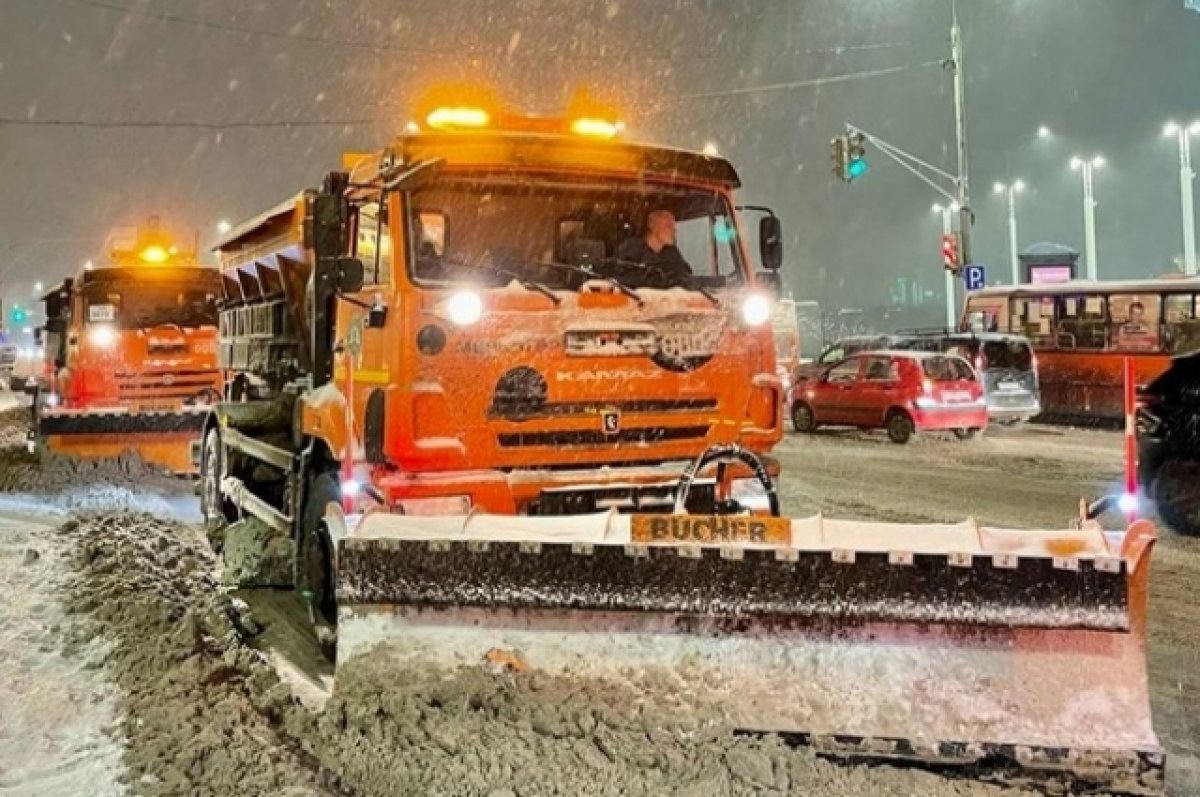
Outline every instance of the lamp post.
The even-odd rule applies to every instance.
[[[994,186],[994,193],[1006,195],[1008,210],[1008,227],[1012,284],[1015,286],[1020,284],[1020,276],[1018,250],[1019,245],[1016,212],[1016,195],[1022,192],[1026,186],[1021,179],[1017,179],[1009,184],[997,182]]]
[[[1095,213],[1097,204],[1094,198],[1094,185],[1093,180],[1094,170],[1102,167],[1107,163],[1102,156],[1097,155],[1090,158],[1073,157],[1070,162],[1070,168],[1081,172],[1083,184],[1085,243],[1087,275],[1089,280],[1098,280],[1098,260]]]
[[[1197,275],[1195,215],[1193,193],[1193,182],[1195,175],[1191,168],[1190,137],[1194,135],[1200,135],[1200,119],[1187,126],[1170,122],[1164,128],[1164,137],[1177,137],[1180,157],[1180,188],[1183,229],[1183,258],[1185,275]]]
[[[945,270],[945,279],[946,309],[947,329],[951,330],[955,328],[957,320],[957,314],[955,290],[955,276],[951,271]],[[956,203],[945,205],[936,202],[931,209],[934,214],[940,214],[942,221],[942,235],[949,235],[953,233],[953,223],[954,215],[960,212],[960,206]]]

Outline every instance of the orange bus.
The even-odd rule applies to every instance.
[[[1056,284],[989,288],[968,294],[961,324],[963,331],[1012,333],[1026,336],[1033,343],[1040,371],[1043,416],[1064,419],[1116,420],[1123,417],[1122,364],[1125,357],[1133,357],[1138,384],[1149,382],[1165,370],[1172,356],[1200,350],[1200,279],[1193,277],[1165,277],[1159,279],[1105,282],[1073,281]]]

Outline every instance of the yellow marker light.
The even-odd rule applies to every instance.
[[[474,128],[486,127],[490,121],[490,115],[481,108],[467,107],[439,107],[430,112],[425,121],[429,127],[442,130],[467,127]]]
[[[164,247],[157,245],[151,245],[142,250],[140,254],[140,259],[148,263],[161,263],[166,261],[170,256],[168,252]]]
[[[599,138],[615,138],[623,127],[620,123],[598,118],[583,117],[575,119],[571,122],[571,129],[575,134]]]

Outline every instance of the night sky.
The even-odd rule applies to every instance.
[[[632,137],[697,149],[712,140],[743,174],[745,200],[773,205],[787,230],[787,279],[797,295],[837,306],[869,307],[885,302],[896,277],[917,278],[941,292],[938,226],[932,191],[873,151],[869,175],[851,187],[834,180],[829,170],[829,139],[849,121],[947,170],[954,171],[951,76],[936,62],[948,56],[949,0],[437,0],[0,0],[0,174],[7,185],[0,199],[0,291],[7,302],[28,300],[34,281],[60,279],[100,252],[108,229],[157,213],[210,239],[220,218],[236,222],[319,180],[344,151],[379,147],[409,119],[409,106],[427,85],[446,80],[487,80],[522,109],[553,114],[578,85],[591,85],[621,102]],[[1164,121],[1200,119],[1200,16],[1178,0],[959,0],[965,36],[971,184],[977,218],[976,255],[994,279],[1008,279],[1005,204],[991,192],[994,181],[1020,177],[1030,186],[1019,204],[1022,245],[1048,240],[1083,248],[1080,176],[1066,166],[1072,154],[1103,153],[1110,165],[1096,177],[1101,278],[1148,276],[1166,271],[1181,252],[1177,146],[1161,136]],[[698,95],[896,68],[896,73],[813,86],[712,97]],[[1056,133],[1049,142],[1035,138],[1040,123]]]

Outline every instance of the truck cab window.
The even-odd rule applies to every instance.
[[[393,263],[393,249],[390,231],[387,222],[385,204],[383,212],[379,202],[371,202],[359,208],[355,253],[363,263],[367,284],[383,285],[390,283]]]

